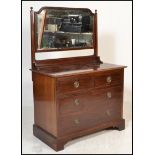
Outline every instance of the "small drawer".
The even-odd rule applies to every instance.
[[[95,87],[107,87],[119,85],[123,84],[123,72],[121,71],[117,71],[113,72],[107,72],[106,74],[106,72],[96,76],[95,79]]]
[[[57,83],[57,92],[65,94],[63,93],[66,93],[72,92],[76,91],[88,89],[93,87],[93,81],[92,77],[88,76],[89,77],[76,77],[62,78],[58,78]]]

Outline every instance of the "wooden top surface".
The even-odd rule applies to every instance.
[[[105,63],[98,65],[94,65],[90,66],[84,65],[77,68],[73,68],[68,70],[67,69],[62,71],[58,71],[60,70],[53,72],[48,66],[48,70],[47,68],[43,68],[39,70],[33,70],[31,71],[35,72],[49,76],[54,77],[61,77],[74,75],[85,74],[92,74],[98,72],[110,70],[120,69],[122,68],[126,68],[126,66],[112,64],[106,63]]]

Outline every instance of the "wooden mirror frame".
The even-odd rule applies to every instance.
[[[40,11],[34,11],[32,6],[31,8],[30,6],[30,16],[31,32],[31,57],[32,69],[35,69],[37,65],[38,64],[42,63],[46,60],[39,60],[41,61],[36,60],[35,55],[35,53],[48,52],[64,51],[75,50],[93,49],[94,49],[94,54],[91,56],[84,56],[87,57],[92,57],[96,59],[98,56],[98,39],[97,22],[97,10],[95,10],[95,13],[92,13],[92,11],[90,9],[86,8],[75,8],[59,7],[43,7],[38,10]],[[59,9],[82,10],[90,13],[90,15],[92,15],[94,16],[93,33],[93,47],[76,48],[71,48],[55,49],[37,49],[36,34],[36,15],[40,13],[42,11],[46,9]],[[75,57],[78,58],[82,58],[80,57]],[[48,58],[48,62],[50,62],[49,60]],[[101,62],[100,60],[97,61]],[[52,58],[51,61],[53,60]]]

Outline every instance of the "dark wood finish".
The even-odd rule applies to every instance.
[[[64,145],[66,142],[59,140],[51,134],[49,133],[45,130],[44,130],[38,126],[37,125],[33,125],[33,132],[34,136],[35,136],[45,143],[56,151],[59,151],[64,149]]]
[[[38,48],[38,41],[36,32],[38,31],[38,23],[36,22],[37,20],[37,16],[35,11],[33,17],[34,15],[34,45],[33,45],[35,50],[34,51],[34,63],[36,61],[35,56],[35,54]]]
[[[98,75],[96,77],[94,83],[95,81],[95,87],[106,87],[104,88],[114,86],[121,84],[123,84],[123,70],[116,70],[112,72],[109,72],[109,71],[102,73],[98,73]],[[111,82],[109,82],[107,81],[109,77],[110,79],[111,77]]]
[[[60,115],[64,116],[66,115],[70,115],[75,113],[80,114],[86,114],[84,113],[88,111],[92,111],[96,108],[100,108],[98,107],[103,106],[103,109],[100,110],[102,110],[104,109],[104,105],[110,105],[114,103],[119,103],[119,107],[122,102],[122,86],[116,86],[118,87],[114,87],[105,89],[92,89],[88,91],[81,93],[81,90],[79,93],[75,92],[71,94],[67,94],[59,95],[59,97],[57,97],[57,101],[59,105],[59,111]],[[111,96],[108,94],[111,93]]]
[[[97,25],[98,27],[97,22],[97,10],[95,10],[94,21],[94,55],[97,56],[98,56],[98,28]]]
[[[100,90],[92,91],[84,94],[74,96],[73,98],[70,96],[73,100],[68,102],[64,101],[66,103],[62,103],[62,98],[59,104],[60,110],[59,121],[59,125],[58,129],[59,131],[59,135],[63,135],[72,133],[77,132],[81,130],[88,129],[97,125],[103,123],[109,122],[115,120],[120,120],[121,118],[121,111],[120,107],[122,99],[122,90],[121,86],[120,88],[116,88],[105,90]],[[107,98],[107,93],[112,93],[112,98]],[[74,101],[78,99],[79,101],[79,105],[76,105]],[[66,105],[64,104],[69,104],[71,105]]]
[[[52,68],[50,67],[56,67],[56,71],[60,71],[62,67],[63,69],[64,65],[65,67],[68,66],[69,66],[70,69],[72,65],[74,67],[72,68],[73,70],[75,66],[93,65],[101,64],[103,62],[101,62],[99,57],[96,57],[92,55],[93,56],[84,56],[78,57],[62,58],[57,59],[41,60],[37,60],[35,63],[35,67],[38,69],[44,68],[44,70],[48,68],[48,67]]]
[[[123,119],[115,121],[99,124],[101,125],[99,125],[95,126],[95,127],[80,131],[78,133],[74,134],[70,134],[66,136],[63,136],[58,138],[54,137],[51,133],[50,135],[46,130],[44,130],[38,126],[37,125],[33,125],[33,132],[34,136],[35,136],[52,148],[56,151],[60,151],[64,149],[65,144],[69,141],[74,139],[77,138],[88,135],[89,134],[90,134],[101,131],[104,129],[112,128],[114,129],[118,129],[120,131],[124,129],[125,127],[125,120]]]
[[[43,65],[36,67],[37,68],[31,71],[36,72],[38,72],[37,73],[53,77],[66,77],[74,75],[79,75],[77,76],[85,75],[96,74],[101,75],[100,73],[101,71],[105,73],[105,72],[110,71],[115,72],[116,70],[120,70],[124,68],[126,68],[126,66],[115,65],[106,63],[100,64],[101,65],[92,63],[84,64],[79,62],[79,65],[77,64],[78,62],[76,62],[76,57],[75,59],[71,59],[70,63],[73,61],[71,60],[75,60],[75,64],[69,65],[65,65],[65,63],[61,62],[61,61],[57,63],[53,65],[48,65],[47,65],[45,60],[45,63]],[[81,61],[86,59],[80,59]],[[56,64],[57,64],[57,68],[56,69]],[[50,64],[50,60],[49,63]]]
[[[66,71],[58,73],[64,73],[60,77],[57,72],[53,78],[52,74],[52,70],[50,74],[45,68],[44,73],[39,71],[33,71],[34,105],[35,125],[42,129],[43,129],[43,134],[45,137],[40,136],[40,135],[35,133],[33,134],[43,141],[56,150],[60,150],[64,148],[65,143],[73,138],[76,138],[79,133],[88,131],[97,127],[97,131],[103,129],[111,127],[116,128],[119,130],[123,130],[125,128],[123,116],[123,73],[124,67],[120,68],[120,66],[107,64],[103,63],[104,69],[106,68],[106,70],[98,70],[98,72],[94,72],[97,70],[96,68],[92,71],[81,75],[78,73],[77,75],[73,73],[70,75],[65,76]],[[104,82],[105,77],[109,76],[113,77],[110,85],[106,80]],[[76,89],[73,84],[77,79],[80,85]],[[49,138],[44,131],[50,134]],[[99,85],[101,78],[103,84]],[[53,143],[52,137],[56,137],[55,138]],[[116,126],[114,122],[118,122]],[[99,83],[95,83],[99,80]],[[104,125],[110,123],[110,125]],[[46,135],[48,138],[46,141]],[[35,128],[34,130],[39,130]],[[63,139],[63,142],[60,140]],[[110,70],[110,66],[112,67]],[[67,138],[70,137],[70,139]]]
[[[33,7],[29,8],[31,9],[30,12],[30,20],[31,26],[30,24],[31,30],[31,65],[32,69],[34,69],[35,59],[35,33],[34,26],[35,28],[34,19],[34,14]]]
[[[90,9],[86,8],[72,8],[68,7],[70,8],[66,7],[53,7],[45,6],[41,8],[40,7],[39,11],[36,11],[37,14],[42,13],[40,12],[46,9],[57,9],[61,10],[59,11],[68,9],[73,10],[81,10],[87,12],[89,12],[90,15],[94,15],[94,13],[92,13],[92,11]]]
[[[57,129],[56,110],[55,93],[55,79],[54,79],[51,77],[49,77],[35,73],[33,73],[33,83],[34,101],[34,123],[36,124],[47,131],[55,136],[57,136]]]
[[[58,78],[57,83],[57,93],[62,93],[64,94],[70,92],[68,93],[73,92],[87,89],[92,88],[94,83],[91,76],[85,76],[87,77],[81,76],[83,77],[79,76],[72,76],[72,78],[70,77],[63,78],[62,76],[62,78]],[[77,83],[77,88],[75,84]]]
[[[66,48],[58,49],[54,48],[56,49],[48,48],[50,49],[38,49],[37,48],[36,53],[49,52],[55,52],[64,51],[77,50],[91,49],[94,49],[94,47],[85,47],[79,48],[77,47],[73,48],[69,47],[71,48]]]
[[[33,134],[56,151],[64,149],[64,145],[70,140],[109,128],[116,129],[120,131],[125,129],[125,121],[123,118],[123,99],[124,77],[124,69],[126,66],[117,65],[106,63],[102,63],[98,55],[97,34],[97,11],[95,11],[94,19],[94,55],[88,56],[82,56],[66,58],[39,60],[35,60],[35,56],[34,53],[37,52],[35,44],[36,44],[35,34],[34,13],[31,9],[31,24],[32,64],[33,95],[34,97],[34,117]],[[40,13],[43,9],[51,7],[43,7],[37,12],[35,14]],[[89,11],[86,8],[85,11]]]
[[[56,49],[57,48],[53,49],[52,48],[46,49],[38,49],[40,48],[42,40],[43,30],[43,29],[42,29],[40,41],[39,39],[39,45],[36,44],[36,28],[37,23],[35,23],[36,19],[35,21],[31,21],[31,24],[33,24],[35,28],[31,32],[35,33],[34,34],[34,38],[35,37],[33,40],[34,40],[34,43],[31,43],[31,45],[37,47],[33,50],[37,53],[48,52],[65,51],[75,50],[90,49],[94,49],[94,55],[97,56],[98,56],[98,53],[95,53],[98,51],[97,40],[97,10],[95,10],[95,13],[91,13],[93,12],[89,9],[87,8],[75,8],[59,7],[45,7],[47,6],[40,8],[39,11],[32,11],[31,14],[33,16],[33,20],[37,18],[36,17],[40,12],[41,14],[41,11],[48,9],[57,9],[61,11],[68,9],[73,10],[79,10],[89,13],[89,15],[93,16],[94,18],[94,31],[93,29],[94,34],[93,38],[94,38],[93,40],[94,44],[93,42],[93,47],[85,47],[77,48],[79,47],[71,48],[64,48],[60,49],[62,48]],[[42,24],[44,29],[44,26],[44,25],[45,21]],[[35,58],[35,54],[34,57],[34,61],[36,61]],[[39,48],[37,48],[38,46]],[[46,17],[46,14],[45,15]],[[31,37],[32,39],[32,36]]]

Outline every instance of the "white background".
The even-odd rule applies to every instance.
[[[155,0],[148,0],[147,2],[144,0],[135,0],[134,3],[134,53],[134,72],[133,76],[134,78],[133,82],[134,86],[133,89],[134,94],[133,98],[134,100],[133,104],[134,114],[134,154],[137,155],[155,154],[154,143],[155,132],[154,118],[155,100],[154,96],[155,74],[154,70],[155,62],[154,60],[155,56],[154,52],[155,50],[154,40],[155,32],[155,22],[154,18],[155,12],[154,5],[155,7]],[[5,24],[0,24],[1,41],[4,45],[1,45],[1,59],[0,63],[1,69],[1,74],[0,78],[1,84],[0,90],[1,98],[0,118],[1,126],[0,130],[1,132],[1,154],[15,155],[20,154],[21,142],[20,134],[21,135],[20,129],[21,123],[20,124],[21,102],[21,77],[20,79],[21,71],[21,51],[20,36],[21,32],[20,25],[20,1],[16,0],[12,1],[2,1],[1,4],[0,15],[1,13],[1,21],[5,22]],[[8,40],[8,36],[4,30],[10,30],[10,23],[12,23],[12,31],[10,33],[13,38],[10,43],[6,42]],[[10,11],[14,18],[7,19],[10,17]],[[8,10],[10,10],[6,12],[6,5]]]
[[[31,53],[30,48],[31,50],[30,29],[30,7],[33,6],[34,11],[38,11],[41,7],[46,6],[79,7],[86,7],[90,9],[94,12],[97,8],[98,16],[98,37],[99,55],[104,63],[105,62],[124,65],[129,67],[125,70],[125,78],[124,76],[125,82],[125,96],[131,96],[132,91],[132,1],[124,2],[106,2],[108,1],[102,2],[84,2],[80,1],[80,2],[67,1],[37,2],[31,1],[33,2],[23,2],[22,9],[23,12],[22,17],[22,54],[23,58],[22,69],[23,78],[22,82],[23,96],[23,106],[32,106],[32,94],[33,94],[32,90],[31,73],[29,70],[31,67]],[[70,56],[74,56],[78,52],[78,55],[84,55],[89,52],[79,50],[79,51],[73,51],[65,52],[65,54],[61,53],[52,54],[46,53],[47,54],[39,54],[35,56],[40,59],[42,55],[42,58],[63,57]],[[131,97],[129,98],[131,101]],[[91,50],[86,50],[89,51]]]
[[[80,8],[85,6],[95,12],[95,9],[97,9],[98,15],[98,35],[99,55],[102,61],[116,64],[125,65],[129,67],[125,70],[125,80],[124,84],[125,88],[124,95],[124,117],[126,120],[126,130],[120,133],[112,131],[112,132],[105,134],[103,133],[99,136],[95,135],[87,141],[85,137],[82,141],[77,140],[75,144],[65,148],[66,149],[60,153],[76,153],[94,153],[94,151],[97,153],[132,153],[132,137],[131,139],[132,134],[131,130],[132,126],[131,116],[132,96],[132,35],[132,2],[90,2],[92,1],[84,2],[55,1],[49,2],[23,2],[22,5],[22,46],[23,44],[22,53],[23,57],[22,72],[23,78],[22,82],[23,96],[22,95],[23,101],[23,153],[54,153],[54,151],[48,148],[41,143],[32,136],[33,112],[27,107],[29,106],[33,107],[33,100],[32,96],[33,94],[32,90],[31,72],[29,71],[31,59],[30,32],[30,7],[33,6],[34,11],[38,11],[42,6],[75,7]],[[77,51],[71,51],[63,53],[48,53],[44,54],[43,58],[48,58],[65,57],[78,55],[89,54],[90,50],[84,51],[81,50]],[[42,52],[41,54],[37,54],[37,58],[41,58]],[[109,138],[106,141],[106,135]],[[95,144],[92,146],[92,142]],[[82,146],[85,145],[85,147]]]
[[[90,9],[94,12],[97,8],[98,16],[98,34],[99,56],[101,56],[101,61],[116,64],[125,65],[129,68],[125,69],[124,96],[124,117],[126,120],[126,129],[124,132],[120,132],[114,131],[104,134],[105,132],[99,135],[93,135],[87,142],[87,138],[85,137],[80,142],[79,138],[75,143],[75,144],[65,148],[61,153],[95,153],[131,153],[132,151],[132,137],[131,139],[132,134],[131,130],[132,126],[131,116],[132,92],[132,2],[79,2],[55,1],[49,2],[22,2],[22,9],[23,12],[22,17],[22,41],[23,49],[22,47],[23,61],[22,67],[23,77],[22,84],[23,94],[22,98],[23,98],[23,153],[56,153],[44,145],[39,140],[34,138],[32,134],[33,114],[28,106],[33,108],[32,88],[31,73],[29,69],[31,66],[30,37],[30,7],[33,6],[34,10],[38,11],[41,7],[46,6],[79,7],[79,8],[86,7]],[[43,58],[56,57],[66,57],[70,56],[81,55],[88,54],[90,50],[84,51],[80,50],[78,51],[71,51],[63,53],[55,53],[50,54],[48,53],[44,54]],[[42,53],[37,56],[40,60]],[[94,145],[91,144],[94,143]]]

